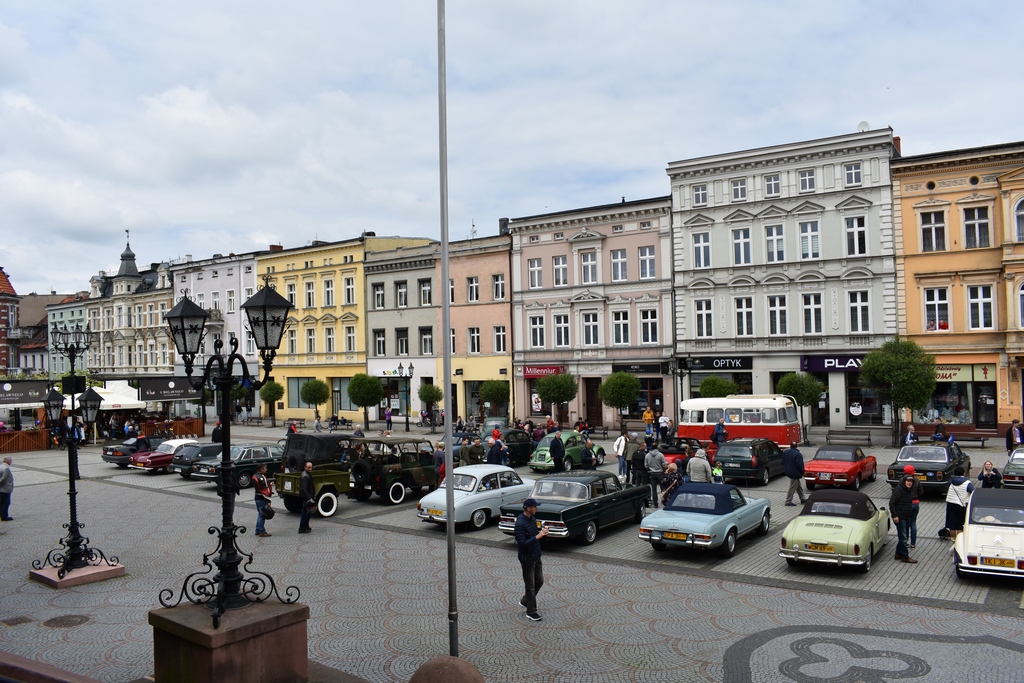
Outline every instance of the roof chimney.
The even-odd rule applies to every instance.
[[[277,244],[273,244],[269,245],[269,251],[274,252],[284,251],[283,250],[283,245]]]
[[[893,145],[896,150],[897,156],[901,156],[902,152],[901,151],[901,140],[900,136],[893,136]]]

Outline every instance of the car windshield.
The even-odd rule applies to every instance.
[[[469,475],[456,473],[454,476],[453,485],[454,489],[460,491],[471,492],[475,490],[476,486],[476,478]],[[439,489],[444,489],[447,485],[447,477],[439,484]]]
[[[716,508],[717,498],[711,494],[696,493],[684,491],[680,491],[665,509],[670,510],[707,512],[713,513]]]
[[[537,499],[555,500],[568,502],[588,500],[589,494],[589,489],[587,485],[575,482],[542,480],[536,483],[530,496]]]
[[[825,460],[849,462],[854,461],[854,452],[845,450],[833,449],[820,449],[815,455],[813,459],[816,460]]]
[[[183,459],[192,459],[196,457],[200,451],[200,446],[185,446],[179,451],[177,455]]]
[[[174,453],[174,446],[166,442],[159,446],[156,450],[156,452],[165,453]]]
[[[1024,451],[1018,450],[1012,453],[1007,463],[1020,464],[1024,464]]]
[[[972,508],[971,517],[971,522],[973,523],[1006,526],[1024,527],[1024,510],[1012,508],[985,506],[976,506]]]
[[[936,447],[920,446],[907,446],[900,451],[897,457],[897,462],[927,462],[944,463],[947,459],[945,449]]]
[[[718,449],[716,457],[739,456],[742,457],[748,457],[750,454],[749,446],[733,445],[724,445]]]

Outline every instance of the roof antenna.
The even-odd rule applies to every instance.
[[[622,203],[625,203],[625,198],[623,195],[621,198]]]
[[[475,226],[475,221],[471,219],[470,239],[475,239],[477,236],[477,230]]]
[[[130,245],[130,231],[129,229],[125,229],[126,237],[126,243]]]

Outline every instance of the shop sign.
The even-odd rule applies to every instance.
[[[405,374],[400,374],[397,369],[374,369],[373,372],[373,376],[382,377],[402,377],[407,378],[412,376],[407,373]]]
[[[565,373],[565,366],[549,366],[527,365],[524,368],[524,378],[538,378],[552,375]]]
[[[665,374],[660,363],[652,364],[612,364],[612,372],[625,372],[631,374]]]
[[[958,365],[936,364],[935,369],[936,381],[942,382],[957,381],[971,381],[973,378],[972,368],[974,367],[970,365]]]
[[[801,364],[803,372],[859,372],[864,356],[860,355],[806,356],[802,356]]]
[[[193,400],[199,399],[201,395],[198,389],[193,389],[186,377],[156,378],[139,379],[139,400],[146,401]]]
[[[753,370],[753,357],[698,357],[696,358],[689,358],[689,370],[692,372],[724,371],[741,370]]]
[[[995,381],[996,377],[995,372],[995,367],[990,364],[977,364],[973,366],[974,381]]]
[[[0,382],[0,405],[5,405],[23,403],[34,403],[42,401],[48,392],[48,385],[46,381],[26,380],[8,380]]]

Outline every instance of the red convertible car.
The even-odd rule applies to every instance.
[[[155,450],[138,452],[131,455],[128,466],[133,469],[141,469],[154,472],[162,471],[167,473],[171,472],[171,462],[177,451],[187,445],[195,445],[197,441],[190,439],[173,439],[162,442]]]
[[[805,463],[804,479],[808,489],[814,489],[816,485],[840,487],[848,487],[859,491],[862,481],[876,481],[877,463],[874,456],[864,454],[860,447],[852,446],[829,445],[818,448],[813,459]]]

